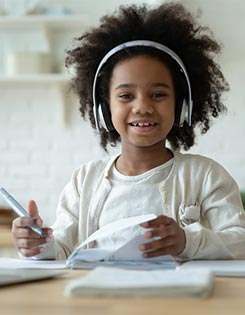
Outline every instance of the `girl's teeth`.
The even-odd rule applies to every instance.
[[[153,123],[132,123],[133,126],[146,127],[152,126],[155,124]]]

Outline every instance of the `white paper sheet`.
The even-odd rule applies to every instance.
[[[243,260],[192,260],[194,261],[189,261],[182,264],[179,268],[179,269],[188,270],[200,268],[202,269],[205,268],[210,269],[216,276],[235,277],[245,277],[245,261]]]
[[[105,256],[105,260],[114,261],[148,261],[146,262],[153,261],[159,262],[164,261],[170,261],[175,262],[175,260],[172,256],[168,255],[160,256],[149,258],[145,258],[143,257],[143,253],[139,248],[140,245],[152,241],[152,239],[147,239],[142,235],[138,235],[132,239],[123,246],[106,257]]]
[[[65,269],[67,268],[66,263],[63,259],[63,261],[53,260],[36,260],[26,259],[6,258],[0,258],[0,269],[27,269],[25,268],[32,269]]]
[[[115,232],[128,228],[135,225],[138,225],[145,222],[155,219],[157,216],[154,214],[145,214],[147,215],[143,215],[132,217],[127,218],[119,220],[116,221],[106,225],[101,228],[88,237],[79,247],[79,248],[83,247],[89,243],[99,238],[103,238],[112,234]]]
[[[155,219],[157,217],[155,214],[151,213],[151,214],[142,215],[133,217],[131,217],[119,220],[116,221],[106,225],[101,228],[88,237],[87,239],[76,248],[68,258],[71,261],[76,254],[84,247],[91,242],[96,240],[100,238],[103,238],[109,236],[113,233],[132,226],[141,224],[142,223]]]

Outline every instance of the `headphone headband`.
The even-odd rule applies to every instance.
[[[100,75],[100,71],[102,68],[112,56],[118,52],[123,50],[127,48],[141,46],[150,47],[162,51],[167,54],[179,64],[181,70],[185,76],[188,88],[188,104],[187,102],[188,110],[187,121],[190,127],[191,125],[191,119],[193,103],[192,100],[191,86],[187,71],[182,61],[176,53],[166,46],[157,42],[146,40],[135,40],[131,41],[125,42],[116,46],[107,53],[102,59],[99,64],[95,74],[93,85],[93,95],[94,113],[96,124],[97,129],[100,130],[98,107],[96,96],[96,91],[98,78]]]

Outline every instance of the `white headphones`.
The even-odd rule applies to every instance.
[[[100,77],[102,68],[112,56],[118,52],[127,48],[132,47],[142,46],[154,48],[163,52],[168,55],[177,62],[180,67],[180,71],[184,74],[186,81],[188,89],[188,97],[183,99],[181,106],[177,110],[175,114],[176,116],[175,123],[181,127],[183,126],[184,120],[188,122],[189,126],[191,126],[192,107],[193,107],[191,88],[190,81],[185,67],[182,61],[175,52],[168,48],[168,47],[157,42],[146,40],[133,40],[121,44],[117,46],[112,49],[104,56],[99,65],[96,71],[93,84],[93,108],[96,125],[97,130],[99,131],[103,128],[107,131],[111,131],[115,129],[111,120],[111,116],[108,105],[102,103],[99,99],[97,91],[98,78]]]

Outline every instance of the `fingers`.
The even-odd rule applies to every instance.
[[[28,227],[19,227],[18,225],[18,221],[14,223],[13,224],[12,234],[15,245],[20,253],[25,256],[28,257],[34,256],[39,254],[43,251],[43,247],[44,245],[52,240],[52,229],[50,228],[43,228],[45,235],[44,237],[40,237],[38,234],[33,231]],[[18,227],[13,227],[16,226]]]
[[[30,228],[31,226],[35,226],[39,225],[36,218],[28,217],[19,217],[15,219],[12,223],[13,228],[17,229],[18,228]]]
[[[34,256],[41,253],[43,249],[44,245],[52,240],[51,236],[53,232],[51,228],[41,228],[44,232],[44,236],[42,237],[31,229],[32,226],[42,226],[42,220],[38,214],[38,209],[35,201],[31,200],[28,203],[27,210],[31,217],[19,217],[14,220],[12,224],[12,235],[15,245],[20,253],[27,257]]]
[[[30,200],[27,205],[27,210],[30,216],[36,218],[36,225],[37,225],[41,226],[42,224],[43,223],[41,218],[39,217],[38,208],[34,200]]]
[[[17,226],[15,222],[13,222],[12,235],[16,238],[27,238],[40,239],[40,235],[33,231],[29,228],[29,224],[28,226],[18,226],[18,222],[17,224]],[[47,237],[51,235],[52,233],[52,229],[50,228],[42,228],[43,232],[44,232],[44,236]]]
[[[175,228],[174,226],[170,224],[168,225],[160,224],[157,228],[153,229],[150,230],[144,233],[145,238],[149,239],[150,238],[156,237],[165,238],[174,234],[175,232]]]
[[[164,216],[159,216],[155,219],[141,224],[142,227],[150,229],[144,233],[145,238],[149,239],[153,238],[154,239],[150,242],[140,245],[140,250],[144,252],[143,256],[148,258],[163,255],[170,255],[177,256],[184,250],[186,241],[184,230],[180,228],[176,222],[172,218]]]
[[[26,257],[31,257],[40,254],[43,250],[46,243],[51,241],[52,238],[50,237],[39,237],[39,239],[37,239],[21,238],[16,240],[16,247],[17,247],[19,252]]]
[[[147,243],[140,245],[140,250],[144,252],[143,256],[146,258],[154,257],[164,255],[172,255],[174,256],[178,254],[178,251],[175,243],[175,239],[172,237],[168,237],[164,239],[164,243],[162,239],[157,240]]]
[[[162,224],[163,224],[167,225],[172,223],[173,221],[175,222],[172,218],[162,215],[158,216],[157,218],[150,221],[145,222],[139,225],[145,228],[149,228],[159,226]]]
[[[52,239],[49,237],[40,237],[38,238],[21,238],[17,239],[16,243],[18,248],[21,250],[22,249],[35,249],[35,248],[45,244]]]
[[[23,256],[27,257],[31,257],[41,254],[43,250],[43,247],[39,246],[41,247],[37,247],[33,249],[30,249],[20,248],[19,251]]]

